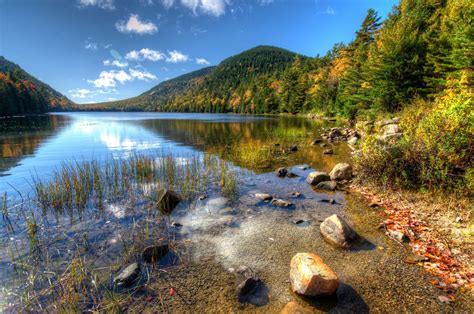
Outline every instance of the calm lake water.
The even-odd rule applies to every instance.
[[[377,209],[370,208],[362,197],[341,191],[333,192],[318,191],[306,183],[306,175],[315,170],[330,171],[338,162],[351,160],[347,144],[327,144],[334,149],[334,155],[323,155],[323,147],[310,145],[311,141],[321,135],[323,128],[331,125],[299,118],[201,114],[139,113],[99,113],[65,113],[4,119],[0,119],[0,193],[8,195],[8,218],[3,211],[0,221],[0,312],[74,310],[125,308],[135,311],[175,312],[242,311],[279,312],[286,303],[293,300],[316,312],[416,311],[447,311],[437,300],[437,291],[417,268],[403,263],[404,251],[377,229],[382,219]],[[39,201],[34,189],[35,180],[47,184],[64,165],[81,164],[90,160],[125,162],[137,156],[152,156],[152,163],[161,165],[160,176],[128,183],[128,177],[120,177],[114,196],[104,200],[91,199],[80,206],[69,205],[63,208]],[[288,279],[290,258],[298,252],[314,252],[321,256],[338,275],[342,283],[336,297],[327,299],[300,298],[291,292]],[[143,264],[143,281],[130,300],[128,292],[115,292],[111,298],[113,277],[131,262],[143,262],[141,252],[145,246],[166,242],[172,251],[157,265]],[[353,226],[361,238],[350,251],[338,250],[324,241],[319,232],[319,223],[332,214],[339,214]],[[252,304],[240,304],[235,294],[235,288],[242,279],[238,269],[252,269],[265,284]],[[154,194],[162,179],[185,198],[170,216],[156,211]],[[266,193],[294,204],[284,209],[256,199],[255,193]],[[296,174],[294,178],[278,178],[273,171],[283,165]],[[78,269],[82,269],[89,282],[70,283]],[[450,309],[465,310],[462,304],[455,303]],[[172,156],[172,166],[162,156]],[[108,187],[111,192],[115,187],[112,178]],[[289,147],[296,144],[299,149],[290,152]],[[15,205],[22,199],[27,206]]]

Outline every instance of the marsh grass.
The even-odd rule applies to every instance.
[[[156,199],[161,189],[175,190],[185,201],[201,193],[214,189],[230,199],[238,194],[238,175],[229,163],[213,155],[206,154],[181,157],[171,155],[157,154],[148,156],[134,155],[127,158],[64,163],[47,178],[32,177],[34,194],[30,201],[22,203],[15,213],[19,229],[14,231],[20,240],[5,244],[9,262],[13,269],[12,278],[17,291],[13,295],[14,311],[54,311],[67,312],[96,311],[119,312],[130,295],[115,292],[111,284],[113,276],[125,264],[139,260],[138,254],[145,245],[159,241],[166,241],[173,247],[173,239],[168,231],[170,219],[156,210]],[[97,271],[96,260],[100,259],[101,251],[87,232],[77,231],[70,233],[63,216],[69,218],[71,224],[76,224],[82,220],[90,220],[92,224],[94,217],[103,217],[113,204],[122,204],[124,210],[137,212],[139,218],[126,227],[126,234],[119,234],[120,254],[108,268],[109,272]],[[5,193],[0,200],[3,221],[9,223],[11,212]],[[50,230],[51,226],[63,230],[59,235]],[[53,250],[50,246],[58,240],[60,244]],[[71,244],[76,246],[73,252],[67,253]]]

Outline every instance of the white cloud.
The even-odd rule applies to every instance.
[[[197,64],[202,65],[210,65],[210,62],[205,59],[201,58],[197,58],[196,61]]]
[[[128,64],[127,62],[123,62],[118,60],[104,60],[103,63],[106,66],[115,66],[120,68],[124,68],[128,66]]]
[[[88,96],[92,93],[91,91],[86,89],[82,89],[76,88],[77,89],[69,90],[69,92],[73,98],[85,98],[90,97]]]
[[[147,60],[155,62],[158,61],[165,59],[165,54],[159,51],[154,50],[147,48],[143,48],[139,51],[135,50],[133,50],[126,54],[125,58],[128,60],[138,61]]]
[[[123,70],[118,71],[114,70],[110,70],[112,71],[102,71],[99,76],[100,77],[95,80],[88,80],[88,82],[93,84],[97,88],[108,88],[115,87],[116,85],[116,81],[121,82],[119,83],[123,84],[127,81],[130,81],[134,79],[128,74],[128,73]]]
[[[263,6],[263,5],[267,5],[272,3],[275,1],[273,0],[258,0],[259,4]]]
[[[118,99],[117,98],[111,97],[110,97],[106,100],[110,101],[114,101]]]
[[[127,22],[122,20],[116,23],[115,25],[118,31],[124,33],[150,34],[156,33],[158,31],[158,27],[150,21],[141,21],[138,15],[134,14],[131,14]]]
[[[174,0],[163,0],[161,1],[163,5],[166,9],[167,9],[171,8],[174,4]]]
[[[93,6],[97,6],[103,9],[113,10],[115,9],[114,0],[79,0],[79,6],[82,7]]]
[[[81,99],[92,98],[96,96],[96,95],[113,94],[118,94],[117,90],[112,88],[104,90],[100,89],[94,90],[90,90],[82,88],[77,88],[75,89],[69,90],[69,92],[72,98]]]
[[[130,73],[132,77],[137,79],[140,80],[148,81],[151,80],[156,80],[157,78],[156,76],[146,71],[141,71],[133,69],[130,69]]]
[[[176,50],[175,50],[168,52],[169,56],[166,58],[166,62],[172,63],[185,62],[188,60],[188,56]]]
[[[321,11],[317,12],[318,15],[335,15],[337,12],[330,6],[329,5],[326,9]]]
[[[230,0],[179,0],[180,4],[186,8],[192,10],[195,15],[202,13],[216,16],[220,16],[225,14],[226,7],[229,3]],[[177,0],[161,0],[162,5],[166,8],[169,9],[179,1]]]
[[[90,50],[97,50],[98,48],[98,44],[93,42],[86,41],[85,44],[84,48]]]

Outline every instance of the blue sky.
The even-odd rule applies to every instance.
[[[310,56],[324,54],[337,42],[351,42],[369,7],[375,9],[383,18],[398,1],[390,0],[0,0],[0,54],[23,67],[28,72],[50,85],[77,103],[87,103],[128,98],[138,95],[165,80],[210,65],[215,65],[227,57],[258,45],[273,45]]]

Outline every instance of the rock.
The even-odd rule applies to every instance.
[[[429,258],[424,256],[414,254],[410,254],[405,258],[405,262],[411,264],[417,264],[417,263],[429,261]]]
[[[406,243],[404,242],[409,242],[409,238],[408,237],[404,232],[399,230],[395,230],[387,229],[388,233],[389,236],[399,242]]]
[[[166,190],[161,190],[158,198],[158,202],[159,210],[163,213],[167,214],[171,214],[171,213],[181,200],[180,196],[173,191],[164,189]]]
[[[282,167],[280,169],[279,167],[276,171],[276,175],[279,177],[285,177],[287,175],[288,171],[286,168]]]
[[[290,280],[293,292],[295,292],[301,295],[309,296],[330,295],[334,294],[339,286],[339,281],[336,275],[322,260],[318,255],[311,253],[297,253],[292,259],[290,265]]]
[[[383,141],[386,141],[390,139],[397,139],[397,140],[403,135],[400,131],[398,124],[389,124],[384,126],[380,129],[380,133],[382,135],[378,138]]]
[[[323,154],[329,155],[327,154],[333,154],[333,152],[334,154],[333,149],[327,149],[323,151]]]
[[[293,205],[293,203],[280,199],[273,199],[271,202],[272,205],[280,207],[289,207]]]
[[[354,239],[356,235],[352,228],[341,218],[337,215],[332,215],[323,221],[320,226],[320,231],[324,239],[330,243],[338,247],[344,248],[346,249],[350,247],[350,242]]]
[[[309,184],[314,185],[316,185],[321,182],[330,180],[330,176],[326,173],[324,172],[314,171],[316,172],[311,172],[308,176],[306,180]]]
[[[281,310],[280,314],[309,314],[313,312],[309,310],[302,307],[295,302],[291,301],[292,302],[287,303],[283,309]]]
[[[380,205],[376,202],[370,202],[368,206],[372,208],[380,207],[378,206]]]
[[[291,198],[299,198],[302,194],[300,192],[294,191],[296,192],[291,192],[290,195]]]
[[[297,145],[292,145],[289,147],[289,151],[291,152],[295,152],[299,150],[298,149]]]
[[[336,181],[345,180],[351,180],[353,176],[352,171],[352,167],[350,164],[346,163],[338,163],[331,171],[329,174],[331,180],[338,180]]]
[[[230,216],[225,216],[221,218],[220,217],[219,222],[220,224],[225,227],[232,227],[236,226],[236,221],[234,217]]]
[[[327,143],[324,143],[320,144],[320,147],[326,147],[329,145]]]
[[[199,200],[204,200],[208,197],[205,195],[201,195],[200,197],[199,195]]]
[[[287,175],[288,178],[293,178],[298,177],[298,175],[292,172],[288,172]]]
[[[173,222],[172,221],[171,226],[177,228],[182,227],[182,224],[181,224],[177,222]]]
[[[142,253],[142,257],[145,262],[150,263],[154,263],[159,262],[161,258],[162,258],[169,252],[169,248],[167,244],[163,244],[165,245],[157,245],[149,246],[144,249]]]
[[[336,189],[337,185],[338,184],[334,181],[325,181],[318,183],[316,186],[316,188],[322,190],[333,191]]]
[[[302,219],[296,219],[292,220],[293,223],[298,225],[301,224],[305,223],[306,221]]]
[[[357,145],[359,141],[359,138],[355,136],[351,137],[348,141],[348,144],[353,145]]]
[[[264,193],[256,193],[255,196],[257,199],[264,201],[269,201],[273,199],[273,198],[270,194]]]
[[[257,289],[260,282],[259,278],[249,277],[242,282],[238,285],[237,290],[237,294],[240,302],[243,302],[246,297]]]
[[[316,139],[312,141],[311,144],[312,145],[316,145],[322,143],[323,140],[321,139]]]
[[[138,278],[140,273],[140,265],[137,263],[133,263],[129,265],[123,270],[122,270],[118,276],[114,278],[114,284],[118,285],[119,286],[128,287],[134,283]]]
[[[381,128],[387,125],[395,125],[399,124],[399,123],[401,119],[398,117],[394,118],[385,120],[383,120],[380,122],[380,126]]]

